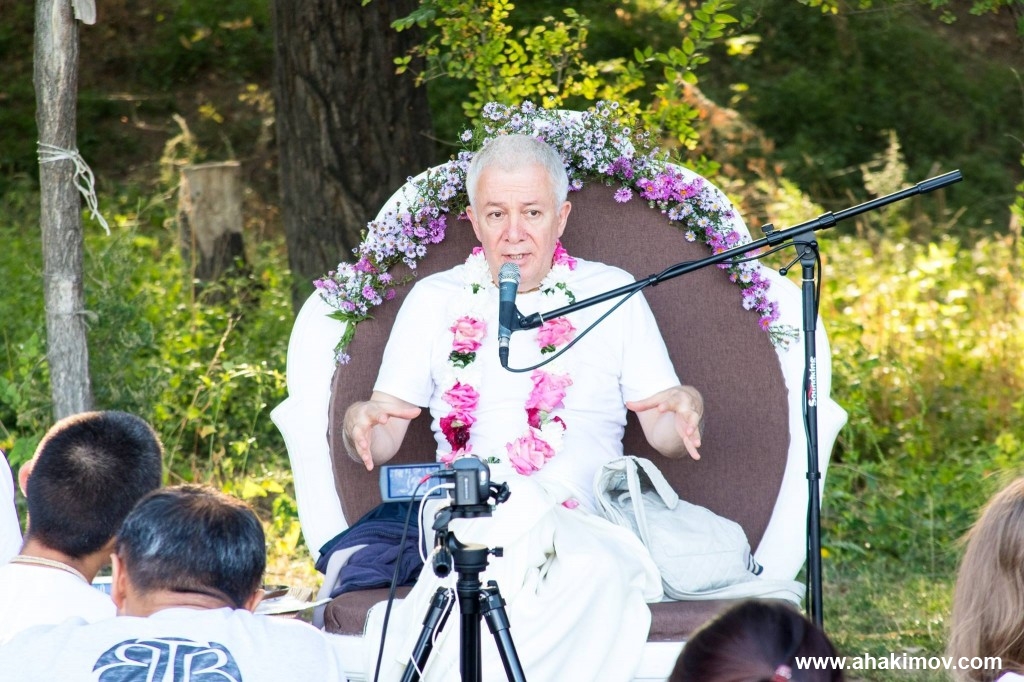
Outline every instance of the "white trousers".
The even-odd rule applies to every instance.
[[[461,543],[503,548],[503,557],[489,557],[489,565],[480,577],[482,584],[494,579],[506,604],[512,642],[529,682],[576,680],[631,681],[640,660],[651,622],[647,602],[659,601],[662,595],[660,575],[642,542],[628,531],[580,509],[568,509],[531,479],[516,478],[509,500],[497,507],[491,517],[451,521],[449,529]],[[423,626],[423,620],[439,585],[454,586],[458,576],[454,570],[445,580],[435,576],[429,560],[409,596],[391,608],[380,681],[400,680]],[[422,677],[427,682],[460,680],[460,618],[457,599],[443,631],[437,637]],[[485,620],[480,621],[483,680],[501,682],[507,679],[499,652]],[[385,606],[380,603],[368,615],[365,645],[368,680],[375,670]],[[432,515],[422,523],[430,534]],[[427,535],[427,546],[433,545],[433,535]]]

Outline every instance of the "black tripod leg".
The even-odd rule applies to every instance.
[[[510,682],[525,682],[526,678],[509,631],[510,625],[504,606],[505,602],[501,596],[496,581],[490,581],[480,591],[481,614],[486,618],[490,630],[495,639],[505,670],[507,678]]]
[[[415,682],[420,679],[420,675],[433,648],[433,640],[436,632],[443,628],[450,610],[451,602],[453,598],[450,589],[441,587],[436,591],[424,620],[424,624],[420,634],[402,678],[402,682]]]

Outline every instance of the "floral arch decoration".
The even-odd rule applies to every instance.
[[[359,322],[370,317],[372,309],[395,297],[395,288],[407,282],[397,282],[388,270],[403,261],[413,271],[430,246],[444,240],[449,216],[464,216],[468,201],[465,185],[466,172],[474,153],[490,139],[503,134],[535,134],[556,148],[563,158],[569,178],[569,192],[581,189],[586,182],[598,181],[619,186],[613,197],[622,204],[637,195],[677,224],[688,241],[702,241],[716,254],[751,241],[749,235],[736,230],[733,206],[718,189],[698,175],[686,174],[652,143],[650,133],[642,129],[613,102],[600,102],[583,113],[539,108],[528,101],[516,107],[491,102],[482,109],[483,124],[474,130],[465,130],[459,138],[467,147],[446,163],[408,180],[404,195],[406,200],[367,224],[354,263],[345,262],[313,283],[323,300],[334,309],[330,316],[347,323],[334,352],[337,363],[349,362],[347,350]],[[717,264],[739,288],[741,305],[758,315],[758,323],[777,347],[786,347],[799,333],[793,326],[780,324],[778,303],[769,296],[770,283],[756,261],[726,262]]]

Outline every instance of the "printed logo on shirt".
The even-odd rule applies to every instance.
[[[232,655],[223,645],[215,642],[199,642],[178,638],[129,639],[112,647],[99,657],[93,669],[95,682],[149,682],[157,679],[163,682],[201,682],[207,680],[221,682],[242,682],[242,676]]]

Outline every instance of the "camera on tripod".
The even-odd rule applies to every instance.
[[[460,669],[464,682],[477,682],[482,679],[482,660],[480,652],[480,619],[486,619],[499,651],[508,679],[512,682],[525,682],[525,676],[509,632],[510,624],[497,583],[493,579],[482,585],[480,574],[487,568],[489,555],[499,557],[504,553],[501,547],[490,548],[481,544],[460,542],[448,528],[450,521],[456,518],[489,517],[496,505],[506,501],[510,493],[508,483],[494,484],[490,479],[490,470],[486,463],[471,455],[454,460],[450,466],[432,475],[439,479],[454,479],[454,484],[449,491],[451,502],[437,509],[433,526],[435,538],[432,562],[435,575],[445,579],[454,569],[458,576],[454,592],[458,599],[461,622]],[[453,596],[451,587],[438,587],[423,622],[423,627],[401,682],[417,682],[431,652],[436,635],[445,625]]]
[[[453,461],[450,469],[442,470],[436,476],[454,478],[454,487],[450,491],[451,503],[448,508],[459,511],[463,513],[453,513],[452,517],[484,516],[489,515],[493,508],[488,502],[492,497],[496,504],[504,502],[509,496],[508,483],[492,484],[490,477],[490,470],[486,463],[475,457],[463,457]]]
[[[432,528],[435,532],[435,549],[433,555],[433,571],[440,577],[448,576],[452,568],[452,552],[461,552],[466,548],[447,529],[452,519],[486,517],[491,515],[494,506],[488,502],[493,498],[495,505],[506,501],[510,493],[507,483],[496,484],[490,481],[490,467],[476,457],[463,457],[453,461],[450,468],[442,470],[435,475],[440,478],[454,478],[454,487],[449,490],[451,501],[437,510]],[[501,549],[496,548],[490,552],[500,557]]]

